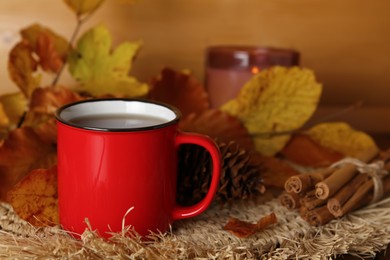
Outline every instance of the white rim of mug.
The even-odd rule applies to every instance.
[[[153,130],[163,128],[177,123],[181,117],[181,113],[178,109],[173,106],[160,102],[143,99],[137,99],[115,98],[103,98],[99,99],[91,99],[74,102],[65,105],[56,110],[55,116],[56,120],[61,123],[72,127],[87,130],[107,132],[133,132],[138,131]],[[110,101],[131,102],[137,102],[160,106],[167,109],[172,111],[175,117],[168,121],[163,123],[150,126],[141,127],[133,128],[105,128],[97,127],[83,126],[70,122],[66,119],[61,116],[61,113],[69,108],[80,105],[80,104],[98,102],[112,102]]]

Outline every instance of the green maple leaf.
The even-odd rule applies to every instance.
[[[112,41],[111,36],[106,27],[102,26],[97,26],[86,32],[79,40],[76,48],[70,53],[68,61],[69,63],[69,70],[73,77],[81,83],[82,91],[86,92],[94,96],[110,95],[126,97],[138,97],[145,96],[149,90],[148,86],[137,81],[137,79],[128,75],[131,68],[132,62],[135,55],[140,47],[141,42],[125,42],[120,45],[114,50],[112,50]]]

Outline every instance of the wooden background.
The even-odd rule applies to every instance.
[[[125,0],[107,0],[84,28],[101,23],[106,24],[113,34],[115,44],[127,40],[143,40],[144,44],[131,72],[141,80],[146,81],[158,74],[162,67],[167,66],[177,69],[189,69],[203,82],[204,68],[204,51],[207,46],[218,44],[236,44],[269,46],[295,49],[301,52],[301,65],[312,69],[324,86],[320,114],[336,111],[357,101],[364,101],[364,106],[359,110],[342,118],[351,122],[354,126],[375,132],[390,132],[390,14],[390,0],[365,1],[359,0],[186,0],[139,0],[134,5]],[[0,0],[0,92],[9,92],[15,90],[7,75],[6,60],[9,49],[17,41],[19,29],[35,22],[48,26],[68,38],[76,24],[72,13],[61,0],[36,0],[32,1],[18,0]],[[62,83],[71,84],[69,77],[64,77]]]

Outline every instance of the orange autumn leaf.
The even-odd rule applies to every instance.
[[[82,99],[77,93],[65,87],[59,86],[50,86],[52,87],[40,88],[36,89],[32,94],[30,104],[30,110],[38,113],[49,114],[54,114],[56,110],[62,106]]]
[[[222,111],[214,109],[210,109],[197,113],[192,113],[182,119],[179,125],[180,129],[190,132],[194,132],[207,135],[213,138],[215,138],[223,142],[228,143],[231,141],[235,141],[243,148],[249,150],[253,150],[254,146],[253,141],[247,130],[241,122],[241,121],[234,117]]]
[[[45,143],[49,143],[56,144],[57,140],[57,128],[56,121],[54,117],[52,117],[44,122],[39,124],[36,126],[34,128],[35,133],[39,135],[41,140]]]
[[[37,75],[36,71],[38,67],[38,62],[34,58],[31,52],[29,44],[24,40],[13,47],[9,54],[8,69],[10,77],[15,83],[26,97],[30,97],[30,96],[34,89],[38,87],[41,79],[41,75]]]
[[[178,108],[181,112],[183,116],[185,116],[191,113],[198,113],[209,108],[209,102],[207,93],[202,84],[197,81],[194,77],[188,74],[178,72],[168,68],[162,69],[161,75],[157,78],[153,79],[150,94],[151,99],[172,105]]]
[[[59,223],[58,208],[57,177],[57,167],[55,166],[50,169],[37,169],[32,171],[12,188],[7,194],[6,201],[12,205],[16,214],[21,218],[36,226],[40,226],[55,225]]]
[[[66,59],[69,50],[69,46],[68,41],[64,38],[55,33],[50,29],[45,27],[38,24],[34,24],[20,31],[23,39],[28,42],[31,50],[37,56],[37,60],[44,71],[57,73],[59,71]]]
[[[276,223],[277,223],[277,219],[276,215],[272,211],[272,213],[263,217],[259,219],[257,223],[252,223],[240,220],[236,218],[230,218],[228,222],[223,228],[228,231],[240,238],[246,238],[254,234],[263,230]]]
[[[32,127],[21,127],[23,128],[18,128],[10,132],[7,138],[3,142],[0,147],[0,199],[4,198],[5,195],[8,190],[33,169],[42,168],[48,168],[56,164],[56,148],[55,144],[43,139]]]
[[[285,158],[293,162],[303,166],[320,167],[328,166],[336,161],[341,160],[344,156],[343,154],[337,151],[320,145],[312,139],[308,135],[300,134],[294,134],[287,144],[283,149],[281,153]]]
[[[60,70],[64,63],[59,54],[55,49],[53,43],[47,34],[40,34],[38,37],[36,53],[40,58],[40,64],[43,70],[48,71],[57,72]]]
[[[56,110],[62,106],[72,102],[78,101],[82,99],[77,93],[67,88],[59,86],[51,86],[53,87],[39,88],[35,89],[31,97],[30,103],[29,110],[25,117],[23,124],[23,126],[28,126],[33,127],[36,131],[40,131],[40,136],[44,139],[48,139],[52,140],[56,138],[56,129],[53,125],[55,126],[54,121],[54,114]],[[47,131],[44,130],[48,127]]]
[[[284,160],[274,157],[269,157],[263,156],[258,158],[263,166],[264,171],[262,173],[263,182],[266,187],[270,187],[270,186],[278,188],[284,188],[285,181],[292,176],[300,174],[299,172],[293,168]]]

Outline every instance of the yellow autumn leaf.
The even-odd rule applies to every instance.
[[[18,93],[3,94],[5,95],[0,96],[0,103],[3,107],[5,113],[6,113],[7,117],[9,120],[9,126],[13,127],[17,125],[20,119],[26,110],[27,108],[27,100],[21,92],[16,92]]]
[[[140,82],[134,77],[129,75],[133,60],[142,43],[138,42],[124,42],[112,50],[112,41],[111,36],[108,30],[105,26],[97,26],[84,33],[78,41],[77,46],[70,54],[68,59],[69,71],[74,78],[81,83],[81,91],[86,92],[94,96],[113,95],[119,97],[140,97],[144,96],[148,93],[149,89],[148,85]]]
[[[0,97],[0,139],[5,138],[10,130],[16,127],[27,108],[27,101],[22,92],[17,93],[5,94]]]
[[[105,0],[64,0],[64,1],[78,16],[81,15],[95,11],[104,1]]]
[[[308,69],[296,67],[289,68],[276,66],[259,73],[246,83],[236,98],[223,105],[220,109],[230,114],[239,118],[254,137],[255,146],[257,151],[264,155],[271,156],[275,154],[281,150],[290,138],[289,134],[277,135],[267,135],[264,133],[278,133],[292,130],[300,128],[311,116],[316,109],[322,90],[322,85],[316,81],[314,73]]]
[[[335,122],[333,123],[323,123],[315,126],[305,132],[305,134],[309,135],[311,139],[323,147],[331,149],[340,152],[346,156],[355,157],[360,151],[369,147],[376,146],[376,144],[372,137],[365,133],[361,131],[356,130],[346,123],[342,122]]]
[[[0,102],[0,128],[4,128],[8,127],[9,123],[9,119],[5,111],[4,107]]]

